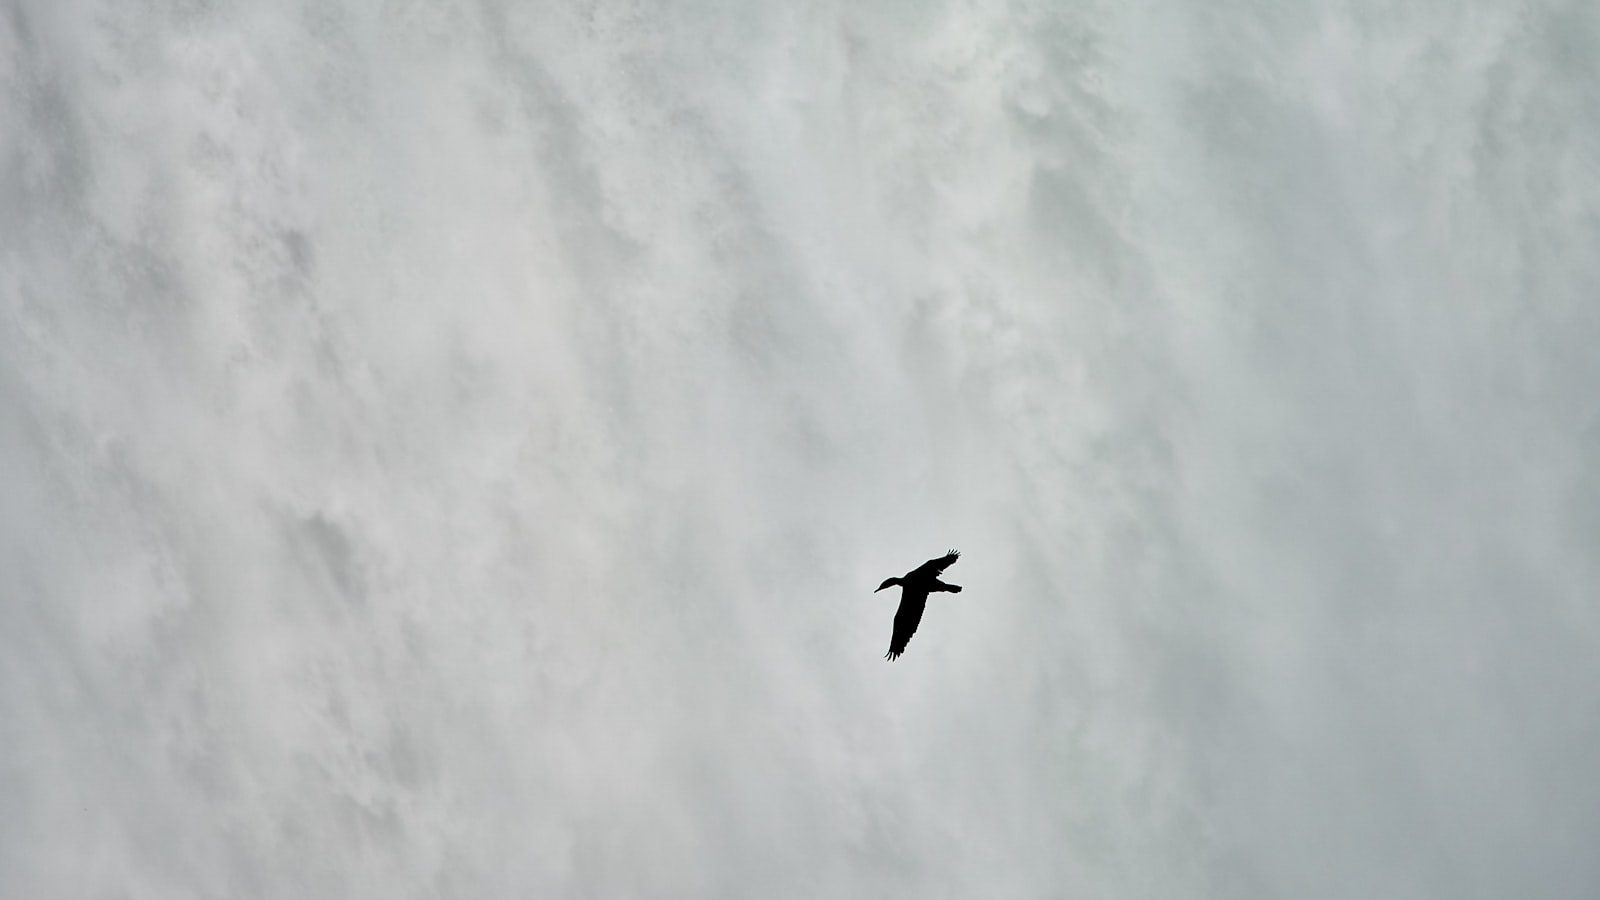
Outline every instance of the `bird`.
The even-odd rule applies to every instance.
[[[891,643],[884,659],[893,661],[902,654],[920,622],[928,594],[932,592],[960,593],[962,586],[945,583],[939,580],[940,574],[960,557],[959,551],[951,549],[945,556],[930,560],[903,576],[887,578],[874,593],[895,585],[902,586],[901,600],[895,616]]]

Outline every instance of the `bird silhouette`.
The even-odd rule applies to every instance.
[[[891,644],[884,658],[892,661],[900,656],[920,623],[928,594],[932,592],[960,592],[962,587],[939,581],[939,575],[959,558],[959,552],[951,549],[945,556],[930,560],[903,576],[887,578],[874,593],[898,584],[902,589],[901,601],[895,616]]]

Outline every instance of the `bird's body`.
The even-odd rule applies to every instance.
[[[902,654],[921,621],[928,595],[935,592],[960,593],[961,586],[948,584],[939,580],[939,575],[959,558],[959,552],[952,550],[945,556],[927,562],[903,576],[886,579],[877,590],[897,585],[902,587],[901,601],[895,616],[891,644],[885,658],[892,661]]]

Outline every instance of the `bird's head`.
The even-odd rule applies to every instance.
[[[875,593],[884,589],[901,583],[901,579],[898,577],[891,577],[887,579],[874,591]]]

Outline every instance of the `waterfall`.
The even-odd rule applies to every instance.
[[[0,20],[0,897],[1582,897],[1600,892],[1600,693],[1600,12],[1579,2],[1284,5],[1247,2],[621,3],[16,0]],[[895,599],[872,588],[950,547],[964,554],[903,659],[885,663]]]

